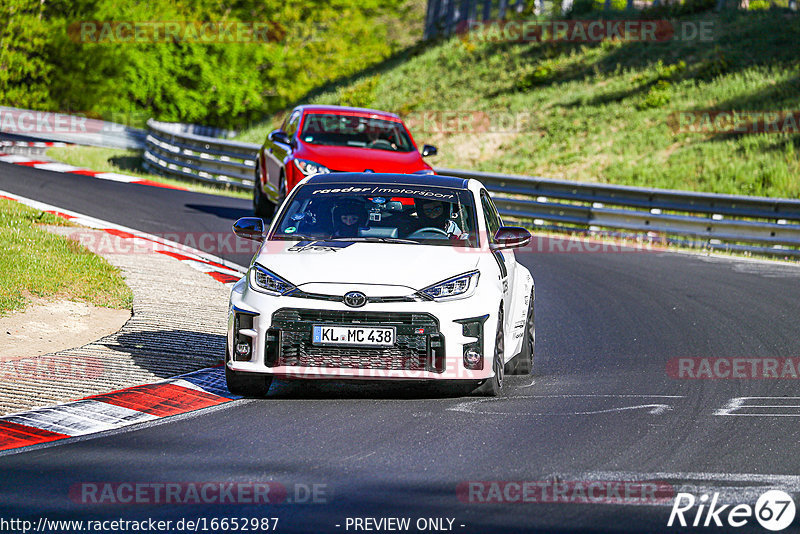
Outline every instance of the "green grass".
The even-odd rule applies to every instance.
[[[142,166],[142,151],[72,145],[74,146],[50,148],[47,152],[48,156],[58,161],[100,172],[112,172],[129,175],[156,182],[188,189],[196,192],[241,198],[249,198],[253,194],[248,191],[230,188],[223,185],[219,186],[196,181],[169,178],[147,172]]]
[[[432,143],[439,147],[439,155],[428,161],[435,166],[543,176],[560,179],[724,193],[797,198],[800,194],[800,134],[734,134],[674,133],[670,126],[670,113],[691,110],[787,111],[800,110],[800,56],[796,55],[800,34],[800,16],[779,10],[744,12],[677,14],[681,20],[713,23],[713,42],[677,41],[654,43],[607,41],[600,43],[490,43],[455,37],[415,47],[357,76],[328,85],[302,102],[329,104],[357,103],[404,114],[441,110],[482,111],[499,120],[503,117],[518,117],[521,127],[503,128],[499,131],[450,133],[438,127],[411,129],[417,143]],[[260,143],[277,121],[273,118],[241,134],[241,139]],[[607,18],[618,19],[633,16],[615,12]],[[653,13],[653,18],[670,18],[669,13]]]
[[[99,306],[122,309],[132,307],[132,294],[118,270],[101,257],[89,251],[75,241],[52,234],[38,227],[39,224],[64,225],[68,224],[65,220],[6,199],[0,199],[0,316],[9,311],[23,308],[27,302],[26,295],[48,298],[63,298],[82,301]]]

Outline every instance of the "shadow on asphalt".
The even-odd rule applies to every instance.
[[[110,349],[128,354],[135,364],[161,378],[166,378],[223,363],[225,351],[225,336],[178,329],[150,331],[124,332],[106,343]]]
[[[389,399],[429,399],[461,397],[469,394],[468,388],[458,384],[421,383],[342,380],[279,380],[275,379],[271,387],[267,399],[302,399],[311,400],[374,399],[384,400]]]
[[[210,205],[200,204],[186,204],[186,207],[193,210],[211,214],[223,219],[227,219],[233,221],[243,217],[252,217],[253,213],[252,209],[245,209],[227,206]]]

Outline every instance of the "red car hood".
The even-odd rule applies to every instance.
[[[303,144],[302,149],[295,153],[295,157],[314,161],[323,165],[333,171],[356,172],[362,172],[368,169],[378,173],[388,172],[393,173],[409,173],[430,168],[422,159],[420,154],[415,150],[406,153],[364,148],[336,146],[324,146]]]

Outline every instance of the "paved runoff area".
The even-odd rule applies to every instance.
[[[58,215],[92,227],[48,227],[52,231],[94,246],[89,246],[120,269],[134,296],[132,317],[119,331],[83,346],[49,354],[22,356],[0,362],[0,413],[3,424],[17,425],[11,419],[32,417],[20,411],[43,408],[36,418],[47,420],[53,405],[79,399],[85,405],[88,397],[146,384],[157,386],[141,393],[150,399],[137,407],[169,400],[177,387],[185,403],[187,397],[203,397],[188,403],[196,407],[223,402],[215,396],[227,393],[219,383],[221,369],[208,370],[203,377],[165,379],[220,364],[224,357],[227,301],[231,283],[241,276],[236,270],[179,248],[151,241],[146,234],[133,235],[118,227],[78,215],[55,211]],[[4,197],[30,204],[27,199]],[[76,435],[74,426],[64,435]],[[135,241],[139,246],[124,246]],[[101,420],[111,415],[103,413]],[[49,206],[33,206],[45,209]]]

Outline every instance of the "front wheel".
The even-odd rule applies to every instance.
[[[501,307],[498,316],[498,322],[496,332],[494,354],[492,364],[494,376],[488,379],[474,391],[476,394],[482,396],[495,397],[501,394],[504,380],[504,342],[503,311]]]
[[[226,383],[229,391],[233,394],[253,398],[261,398],[266,396],[273,378],[271,375],[263,375],[252,373],[244,373],[233,371],[228,367],[227,362],[231,360],[226,346],[225,373]]]

